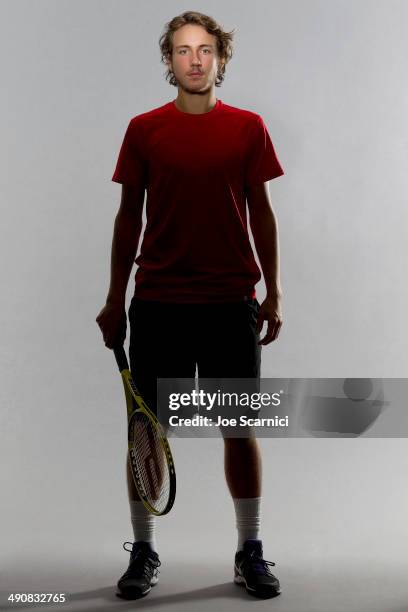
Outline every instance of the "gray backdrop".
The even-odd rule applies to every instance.
[[[280,232],[284,322],[278,341],[263,349],[263,377],[404,377],[408,366],[406,317],[407,138],[406,30],[408,3],[402,0],[330,0],[181,3],[177,1],[15,0],[0,3],[2,213],[0,243],[2,268],[1,341],[1,458],[2,510],[0,559],[2,592],[52,589],[76,594],[76,609],[117,609],[113,587],[129,561],[121,543],[132,538],[125,482],[126,424],[123,391],[112,353],[105,348],[95,317],[104,304],[108,287],[113,220],[119,205],[120,186],[110,181],[129,118],[175,98],[178,92],[165,81],[157,42],[166,21],[187,9],[211,14],[228,30],[236,27],[235,52],[223,84],[215,93],[223,102],[262,114],[286,174],[269,184]],[[266,559],[277,562],[275,572],[282,582],[283,595],[274,602],[258,602],[261,608],[274,606],[281,610],[407,610],[408,594],[405,577],[408,498],[405,490],[407,465],[406,439],[262,439],[264,478],[261,533]],[[171,514],[158,520],[158,544],[163,564],[158,587],[140,605],[185,609],[247,607],[248,596],[231,584],[236,538],[233,508],[224,480],[222,442],[218,439],[175,439],[173,443],[178,475],[178,498]],[[128,303],[133,291],[134,268],[128,288]],[[257,286],[260,302],[265,287]]]

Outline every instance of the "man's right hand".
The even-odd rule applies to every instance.
[[[127,318],[124,304],[119,302],[115,303],[107,302],[98,315],[96,321],[102,332],[104,341],[107,348],[111,349],[116,345],[123,344],[126,337]]]

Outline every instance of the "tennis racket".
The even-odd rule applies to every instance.
[[[133,380],[125,351],[123,346],[118,346],[113,348],[114,353],[123,382],[126,400],[128,423],[128,446],[131,470],[136,488],[141,500],[149,511],[156,515],[163,515],[169,512],[174,503],[176,490],[176,477],[174,463],[170,447],[163,429],[159,421],[143,400]]]

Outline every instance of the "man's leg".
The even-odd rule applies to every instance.
[[[126,473],[131,522],[134,536],[134,541],[141,541],[148,542],[153,550],[157,552],[157,544],[155,534],[156,520],[156,516],[148,511],[141,500],[135,486],[130,466],[130,460],[129,455],[127,452],[126,467]]]
[[[185,329],[182,309],[178,305],[132,299],[129,311],[130,336],[129,355],[130,369],[136,386],[147,405],[157,416],[157,378],[195,378],[195,362],[192,358],[186,339],[191,337],[190,330]],[[127,451],[126,456],[126,478],[134,539],[128,568],[118,582],[119,591],[124,597],[132,599],[148,593],[152,585],[157,584],[157,568],[160,564],[156,548],[155,528],[157,517],[149,512],[141,501],[135,486],[130,466],[130,459]]]
[[[224,462],[226,479],[231,495],[235,510],[236,526],[238,534],[237,551],[243,550],[244,542],[248,540],[255,540],[259,539],[260,523],[262,468],[261,455],[259,444],[254,436],[246,438],[230,438],[224,437]]]
[[[230,492],[233,498],[243,498],[258,497],[261,495],[262,473],[262,463],[260,447],[256,438],[253,436],[246,438],[224,438],[224,464],[226,481]]]
[[[255,437],[249,433],[248,437],[228,437],[222,429],[224,443],[224,463],[226,480],[234,503],[238,540],[234,563],[234,582],[245,586],[248,592],[259,597],[273,597],[280,592],[279,580],[269,571],[270,562],[264,561],[262,543],[259,538],[262,470],[261,455],[259,445]],[[250,386],[256,387],[259,383],[261,358],[261,347],[258,343],[260,335],[256,333],[256,326],[259,309],[259,303],[253,299],[245,302],[212,306],[207,310],[208,315],[199,347],[198,364],[198,373],[201,378],[252,379]]]
[[[198,378],[251,379],[250,387],[258,391],[261,362],[261,346],[257,344],[260,336],[256,332],[256,327],[259,304],[255,299],[227,304],[209,305],[205,312],[206,316],[202,317],[203,331],[198,352]],[[251,538],[257,538],[259,530],[259,512],[261,492],[262,470],[261,451],[257,440],[248,429],[248,437],[227,437],[222,429],[224,444],[224,466],[226,481],[236,510],[239,546],[242,546],[244,536]]]
[[[194,378],[196,365],[192,353],[192,337],[190,329],[185,325],[187,308],[181,304],[170,304],[153,301],[144,301],[133,298],[129,310],[129,318],[130,334],[129,355],[130,367],[133,379],[141,395],[148,406],[157,416],[157,378]],[[147,511],[141,501],[133,480],[130,465],[130,459],[127,452],[126,469],[128,493],[131,510],[135,515],[132,521],[135,539],[143,539],[144,531],[152,532],[156,517]]]
[[[155,412],[156,408],[155,381],[154,377],[157,366],[152,349],[152,336],[146,333],[146,328],[150,326],[147,316],[148,310],[145,305],[132,298],[129,310],[130,343],[129,348],[129,361],[133,379],[138,389],[148,406]],[[155,534],[156,516],[148,511],[141,500],[134,483],[130,465],[130,458],[128,450],[126,456],[126,475],[131,521],[134,537],[134,542],[148,542],[152,549],[157,552],[157,544]]]

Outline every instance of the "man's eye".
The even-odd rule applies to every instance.
[[[180,51],[179,49],[179,54],[182,54],[188,50],[185,49],[181,49]],[[211,53],[211,50],[209,49],[203,49],[204,53],[205,52]]]

